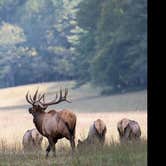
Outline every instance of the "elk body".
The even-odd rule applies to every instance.
[[[68,92],[66,88],[63,96],[62,91],[61,89],[60,92],[59,98],[56,92],[56,96],[55,100],[46,103],[45,100],[45,94],[41,95],[37,95],[38,93],[38,89],[34,94],[33,98],[27,94],[26,97],[27,102],[31,104],[32,106],[33,107],[29,108],[29,114],[30,112],[33,116],[33,121],[38,131],[44,136],[48,139],[49,144],[46,150],[46,156],[47,158],[49,153],[52,149],[54,157],[56,154],[55,145],[59,139],[66,137],[70,142],[72,149],[72,151],[74,151],[75,145],[75,135],[76,119],[76,115],[72,112],[68,110],[65,109],[61,111],[51,110],[47,112],[45,112],[46,108],[50,105],[57,104],[63,101],[65,101],[70,102],[66,99]]]
[[[34,128],[30,130],[28,130],[26,131],[23,137],[22,144],[23,144],[23,148],[25,151],[28,150],[39,150],[41,149],[41,145],[43,138],[43,136],[37,131],[38,130]]]
[[[93,123],[90,127],[88,134],[88,136],[84,141],[78,140],[78,148],[80,148],[86,144],[89,145],[87,144],[92,144],[101,143],[99,144],[104,145],[106,132],[107,130],[105,123],[101,119],[97,119],[97,120],[93,122]]]
[[[136,121],[125,118],[123,119],[122,120],[118,122],[117,127],[117,129],[119,133],[120,141],[122,142],[132,140],[132,141],[137,140],[139,140],[141,135],[141,130],[139,125],[137,121],[136,123]]]

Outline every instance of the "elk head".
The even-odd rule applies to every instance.
[[[45,102],[45,93],[43,94],[39,94],[38,96],[38,88],[36,91],[33,97],[32,98],[30,94],[29,96],[29,92],[27,92],[26,97],[27,102],[31,104],[32,106],[33,107],[29,108],[29,113],[33,114],[32,115],[36,112],[45,111],[49,105],[57,104],[63,101],[70,102],[72,102],[67,100],[68,89],[65,88],[64,92],[64,96],[62,90],[63,89],[60,89],[59,96],[59,98],[57,92],[56,95],[55,99],[49,102]]]

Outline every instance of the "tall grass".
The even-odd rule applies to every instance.
[[[118,139],[117,122],[121,119],[125,117],[136,120],[140,124],[142,133],[142,137],[147,137],[147,113],[145,112],[115,112],[107,113],[103,112],[97,113],[80,113],[76,112],[77,119],[76,130],[76,140],[85,138],[87,136],[90,125],[92,125],[93,121],[99,118],[103,120],[106,124],[107,128],[106,138],[106,142],[107,142],[111,141],[110,140],[112,136],[114,140],[118,141]],[[5,111],[0,113],[0,139],[5,139],[7,140],[9,145],[15,143],[15,139],[16,141],[21,143],[22,141],[23,136],[26,130],[30,129],[35,127],[33,123],[33,119],[32,115],[27,112],[23,110],[18,110],[20,111],[9,111],[5,112]],[[66,144],[70,144],[64,139],[59,141],[58,142],[58,147],[61,142],[65,142]]]
[[[117,143],[116,141],[111,141],[110,144],[106,144],[104,147],[96,146],[89,146],[85,147],[80,151],[79,152],[76,148],[76,151],[73,156],[71,153],[71,149],[67,146],[63,145],[63,148],[58,148],[57,150],[57,154],[56,158],[52,156],[52,154],[49,155],[48,159],[45,158],[45,152],[44,150],[39,152],[25,152],[18,146],[13,144],[13,147],[9,147],[5,143],[5,142],[1,140],[0,151],[0,165],[4,166],[9,165],[14,166],[18,165],[19,166],[32,166],[30,165],[36,166],[40,165],[41,166],[47,166],[53,165],[57,166],[61,165],[66,166],[111,166],[109,165],[116,166],[146,166],[147,164],[147,141],[144,139],[142,139],[141,142],[124,144]],[[18,147],[16,148],[12,148],[14,147]]]

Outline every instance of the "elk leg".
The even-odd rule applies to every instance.
[[[70,140],[70,142],[72,150],[72,155],[75,150],[75,140],[73,135]]]
[[[52,148],[53,156],[56,157],[56,150],[55,145],[56,144],[52,145]]]
[[[100,142],[100,143],[103,147],[105,141],[105,137],[101,137]]]
[[[53,153],[53,156],[56,156],[55,145],[55,143],[58,141],[51,139],[53,138],[49,138],[50,151],[51,149]]]
[[[131,129],[128,125],[125,129],[124,134],[124,138],[125,140],[129,140],[130,139]]]
[[[49,153],[51,149],[50,144],[49,144],[46,150],[46,158],[47,158]]]
[[[75,136],[76,128],[75,130],[76,125],[76,123],[73,130],[73,131],[70,136],[70,142],[72,150],[72,155],[75,150]]]
[[[54,143],[52,139],[50,138],[48,138],[49,145],[48,146],[46,150],[46,158],[47,158],[50,151],[53,150],[54,152]]]
[[[54,140],[54,142],[52,146],[53,156],[56,157],[56,146],[57,140]]]

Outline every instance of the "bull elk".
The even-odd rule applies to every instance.
[[[141,135],[141,130],[139,125],[137,121],[136,123],[136,121],[125,118],[123,118],[123,119],[119,121],[117,125],[117,129],[119,133],[120,140],[121,142],[128,141],[132,141],[139,140]]]
[[[48,139],[49,144],[46,150],[46,157],[48,157],[49,152],[52,150],[54,156],[56,156],[56,152],[55,145],[57,143],[58,139],[65,138],[69,140],[71,145],[72,151],[73,152],[75,148],[75,135],[76,119],[76,115],[72,112],[68,110],[64,109],[60,111],[52,110],[45,112],[48,106],[55,104],[57,104],[64,101],[69,102],[71,102],[67,100],[68,89],[65,89],[64,94],[63,96],[63,92],[64,91],[60,90],[59,96],[57,92],[56,95],[55,99],[49,102],[45,102],[45,93],[41,95],[40,93],[38,96],[38,91],[37,89],[33,97],[31,97],[27,91],[26,98],[27,102],[33,106],[29,108],[29,112],[33,117],[33,121],[37,129],[40,133],[42,135]]]

